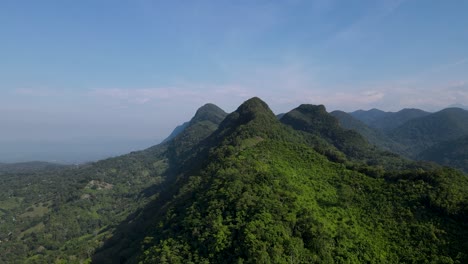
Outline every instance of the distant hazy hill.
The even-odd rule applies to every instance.
[[[438,112],[408,121],[404,124],[389,132],[389,135],[396,141],[406,146],[409,154],[413,157],[417,157],[418,154],[427,149],[439,143],[446,141],[454,140],[463,136],[468,135],[468,111],[458,108],[448,108]]]
[[[358,110],[350,113],[351,115],[359,120],[360,120],[366,124],[369,125],[377,120],[381,119],[389,115],[390,115],[390,113],[378,109],[372,108],[374,109],[366,110]]]
[[[431,114],[422,110],[416,109],[404,109],[394,113],[390,113],[382,118],[376,120],[369,125],[373,127],[385,131],[389,132],[396,128],[413,119],[423,117]]]
[[[425,116],[430,114],[430,113],[417,109],[404,109],[397,112],[386,112],[376,109],[372,109],[367,111],[360,110],[350,113],[354,117],[358,119],[373,128],[387,132],[388,132],[402,125],[408,121],[417,118]]]
[[[434,161],[440,164],[451,166],[467,171],[466,159],[464,155],[467,150],[464,139],[468,134],[468,111],[458,108],[447,108],[435,113],[430,113],[416,109],[404,109],[398,112],[385,112],[375,109],[367,111],[357,111],[350,114],[355,118],[362,120],[362,123],[348,116],[344,113],[338,111],[333,113],[340,121],[342,126],[359,132],[370,142],[380,147],[413,159],[417,159]]]
[[[466,110],[468,110],[468,105],[458,104],[453,104],[448,107],[450,108],[460,108]]]
[[[449,166],[461,169],[468,173],[468,135],[453,140],[438,143],[419,154],[418,158],[420,159],[433,161],[443,165]]]

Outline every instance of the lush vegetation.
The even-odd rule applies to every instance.
[[[458,171],[433,164],[415,163],[370,145],[359,133],[342,128],[339,121],[327,113],[323,106],[302,105],[278,119],[263,101],[253,97],[229,115],[210,103],[197,111],[195,117],[163,144],[145,150],[83,166],[48,169],[32,172],[0,174],[2,182],[0,196],[0,262],[11,263],[248,263],[468,263],[468,222],[468,179]]]

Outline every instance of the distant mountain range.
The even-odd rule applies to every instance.
[[[399,154],[412,159],[436,161],[441,164],[455,167],[468,172],[468,167],[466,164],[465,157],[468,152],[468,148],[464,148],[462,144],[457,144],[453,142],[464,143],[463,138],[468,136],[468,111],[460,108],[448,108],[434,113],[430,113],[417,109],[404,109],[398,112],[385,112],[377,109],[373,109],[366,111],[360,110],[347,114],[343,112],[336,111],[331,114],[338,118],[343,127],[354,130],[360,133],[371,143],[382,148]],[[457,152],[460,155],[452,155]]]

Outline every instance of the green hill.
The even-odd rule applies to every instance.
[[[349,156],[356,157],[362,157],[362,153],[370,147],[364,138],[355,131],[343,129],[339,124],[339,121],[334,117],[327,113],[325,108],[322,104],[317,106],[311,105],[302,105],[297,108],[290,111],[281,118],[281,122],[297,130],[303,131],[315,135],[331,144]]]

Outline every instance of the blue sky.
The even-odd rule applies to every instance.
[[[384,110],[398,110],[409,106],[434,111],[453,104],[468,104],[468,1],[395,0],[371,1],[300,0],[278,1],[229,1],[75,0],[1,0],[0,8],[0,141],[51,140],[60,141],[97,139],[102,138],[141,140],[156,140],[164,138],[177,125],[189,119],[198,107],[210,101],[230,112],[249,97],[258,96],[265,100],[276,113],[284,112],[302,103],[323,104],[330,110],[339,109],[347,111],[377,107]]]

